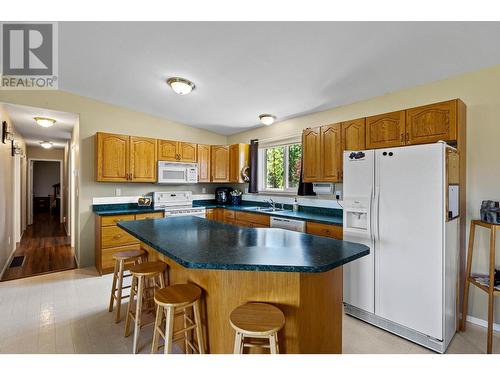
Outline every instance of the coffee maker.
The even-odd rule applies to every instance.
[[[234,190],[233,188],[229,187],[217,187],[215,191],[215,199],[217,204],[227,204],[231,202],[231,199],[230,192]]]

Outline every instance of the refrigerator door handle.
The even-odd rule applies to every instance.
[[[379,213],[380,201],[380,188],[377,189],[376,198],[376,203],[375,201],[376,209],[376,213],[375,211],[374,217],[376,217],[376,236],[374,236],[376,241],[379,241],[380,239],[380,232],[379,227],[380,217]]]
[[[372,185],[370,192],[368,208],[369,217],[368,215],[369,224],[368,227],[370,240],[373,241],[375,240],[374,233],[373,216],[373,210],[374,200],[373,196],[374,196],[373,192],[373,187]]]

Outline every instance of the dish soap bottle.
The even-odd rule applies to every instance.
[[[297,201],[297,198],[294,199],[293,208],[293,212],[298,212],[299,205]]]

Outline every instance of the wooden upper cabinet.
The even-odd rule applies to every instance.
[[[197,162],[197,144],[193,143],[181,142],[179,142],[178,149],[178,154],[180,157],[180,161],[187,162]]]
[[[366,119],[366,148],[371,149],[400,146],[405,144],[405,110],[368,117]]]
[[[303,171],[303,178],[304,182],[311,182],[318,181],[321,177],[321,171],[320,128],[309,128],[304,130],[302,135]]]
[[[140,137],[130,137],[130,180],[136,182],[156,182],[157,166],[157,140],[155,139]]]
[[[198,170],[198,182],[210,182],[211,171],[210,168],[211,163],[210,156],[210,147],[211,146],[207,145],[197,144]]]
[[[366,135],[365,118],[361,118],[359,119],[343,122],[342,123],[342,147],[344,151],[346,150],[350,151],[365,150],[366,148]]]
[[[95,163],[96,181],[103,182],[114,182],[127,181],[129,174],[129,157],[130,151],[129,136],[104,133],[96,133],[95,154]]]
[[[159,140],[158,143],[158,160],[171,161],[177,161],[177,155],[178,143],[177,141],[167,140]]]
[[[242,170],[249,166],[249,144],[234,144],[229,146],[229,181],[233,183],[241,183],[245,182],[242,177]]]
[[[406,110],[406,144],[412,144],[433,143],[440,140],[449,141],[457,139],[457,100],[442,102]]]
[[[341,140],[342,128],[342,123],[328,125],[320,127],[321,172],[320,179],[323,182],[336,182],[341,181],[342,167],[342,144]]]
[[[229,182],[229,146],[211,146],[211,182]]]
[[[171,140],[159,140],[158,147],[158,160],[168,161],[189,162],[197,162],[197,144],[194,143],[182,142]]]

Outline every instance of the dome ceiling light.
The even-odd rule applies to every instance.
[[[259,118],[261,122],[261,123],[267,126],[272,125],[276,119],[276,116],[269,114],[262,114],[258,116],[260,117]]]
[[[49,118],[39,117],[35,117],[34,119],[39,126],[46,128],[53,126],[55,124],[56,120]]]
[[[186,95],[190,93],[196,87],[194,83],[186,79],[179,77],[172,77],[167,80],[167,84],[171,87],[174,92],[180,95]]]
[[[43,141],[44,142],[40,142],[41,147],[43,147],[45,149],[49,149],[53,147],[53,144],[51,142]]]

